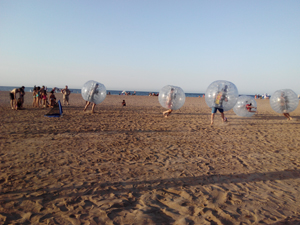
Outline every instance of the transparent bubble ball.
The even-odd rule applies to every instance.
[[[233,109],[236,114],[237,115],[243,117],[250,117],[254,115],[257,109],[255,109],[257,106],[257,104],[254,98],[250,96],[240,96],[237,101],[236,105],[233,108]],[[254,108],[249,108],[251,107],[256,107]]]
[[[159,103],[160,103],[162,107],[169,109],[176,110],[180,108],[184,105],[185,101],[185,94],[183,90],[179,87],[170,85],[166,85],[160,90],[158,100],[159,98]]]
[[[278,113],[289,113],[295,110],[297,107],[299,103],[299,100],[295,92],[290,89],[282,89],[274,92],[271,96],[270,100],[270,104],[273,110]]]
[[[84,100],[87,101],[97,104],[101,103],[105,98],[106,96],[106,89],[104,85],[96,81],[90,80],[84,84],[81,90],[81,94]]]
[[[207,89],[205,95],[205,100],[207,105],[211,108],[215,107],[218,108],[222,109],[225,111],[232,109],[235,105],[237,101],[239,94],[238,96],[238,91],[235,85],[231,82],[223,80],[217,80],[210,84]]]

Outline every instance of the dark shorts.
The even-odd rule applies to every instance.
[[[14,100],[14,94],[12,93],[10,93],[10,99],[13,100]]]
[[[224,111],[223,109],[219,108],[217,108],[213,107],[211,113],[216,113],[217,111],[217,110],[221,113],[225,112]]]

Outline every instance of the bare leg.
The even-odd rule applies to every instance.
[[[23,108],[24,101],[24,97],[22,97],[21,100],[22,104],[21,102],[21,108]]]
[[[223,111],[221,114],[222,122],[224,122],[225,117]]]
[[[96,104],[94,102],[92,106],[92,111],[90,112],[94,113],[94,111]]]
[[[168,110],[163,112],[163,115],[166,117],[168,117],[171,113],[173,110],[171,109]]]
[[[214,120],[215,113],[212,113],[211,116],[211,126],[213,124]]]
[[[292,120],[291,115],[290,117],[289,113],[283,113],[283,114],[287,119],[288,120]]]
[[[91,103],[87,101],[85,107],[83,111],[86,111],[87,108],[90,104]]]
[[[14,109],[13,105],[13,101],[15,100],[11,100],[10,102],[12,110],[13,109]]]
[[[35,107],[38,107],[38,97],[36,97],[35,100]]]

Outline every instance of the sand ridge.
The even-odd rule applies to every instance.
[[[168,119],[162,116],[163,110],[155,96],[108,96],[101,104],[97,105],[95,114],[82,111],[85,103],[80,94],[70,94],[70,105],[63,108],[64,116],[60,118],[51,118],[43,117],[50,109],[38,109],[31,106],[32,96],[27,92],[25,96],[25,111],[10,110],[8,92],[0,92],[0,224],[151,224],[300,224],[299,190],[300,178],[299,138],[300,107],[290,114],[294,118],[291,122],[272,110],[267,100],[257,100],[259,114],[249,118],[237,117],[232,110],[225,113],[229,123],[221,123],[220,115],[216,114],[214,126],[210,126],[210,110],[206,105],[204,98],[186,98],[186,104],[179,110],[174,111]],[[120,106],[123,99],[128,103],[126,107]],[[56,94],[57,98],[62,100],[62,94]]]

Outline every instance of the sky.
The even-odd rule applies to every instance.
[[[231,0],[184,1],[180,0],[114,0],[98,1],[94,0],[80,1],[74,0],[16,1],[0,0],[0,86],[36,86],[58,87],[81,88],[86,81],[93,80],[104,84],[107,90],[158,91],[165,85],[179,86],[187,93],[203,93],[214,80],[226,80],[234,83],[240,94],[272,93],[279,89],[291,89],[300,95],[300,0],[253,0],[249,1]]]

